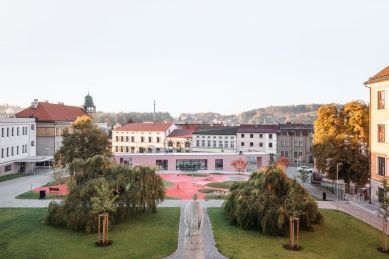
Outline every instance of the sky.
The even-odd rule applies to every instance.
[[[80,106],[88,92],[92,96],[98,111],[111,112],[152,112],[155,99],[157,112],[168,112],[173,116],[185,113],[215,112],[225,115],[238,114],[245,111],[270,106],[321,103],[345,103],[356,100],[369,101],[369,91],[362,83],[389,65],[389,1],[328,0],[232,1],[225,0],[167,1],[71,1],[40,1],[0,0],[0,102],[28,107],[34,99],[56,103],[63,102],[68,105]]]

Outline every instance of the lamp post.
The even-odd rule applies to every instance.
[[[50,173],[50,161],[49,159],[49,163],[48,170],[49,168],[48,172]],[[48,151],[49,153],[48,152],[50,158],[50,148],[46,148],[44,149],[48,149]]]
[[[339,181],[338,177],[339,165],[342,165],[342,163],[337,163],[337,212],[338,210],[339,193]]]

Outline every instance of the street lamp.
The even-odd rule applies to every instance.
[[[49,168],[48,172],[50,173],[50,161],[49,159],[49,163],[48,170]],[[50,148],[46,148],[44,149],[48,149],[48,151],[49,153],[48,152],[50,158]]]
[[[342,165],[342,163],[337,163],[337,211],[338,209],[339,194],[339,182],[338,175],[339,167],[338,169],[339,165]]]

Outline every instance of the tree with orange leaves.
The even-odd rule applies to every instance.
[[[239,158],[240,159],[234,160],[232,161],[231,164],[234,168],[239,174],[239,182],[240,180],[240,174],[246,170],[247,164],[243,159]]]
[[[286,159],[282,156],[276,163],[278,165],[282,165],[286,168],[289,166],[290,162],[291,161]]]

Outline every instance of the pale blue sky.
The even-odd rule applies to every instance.
[[[89,90],[99,111],[124,111],[147,112],[153,111],[153,99],[157,103],[156,110],[177,116],[181,112],[217,112],[223,114],[236,114],[259,107],[312,103],[344,103],[354,100],[368,101],[368,91],[363,85],[364,81],[389,65],[389,1],[358,1],[354,0],[308,1],[213,1],[209,0],[183,1],[38,1],[0,0],[0,102],[28,106],[34,98],[79,106]]]

